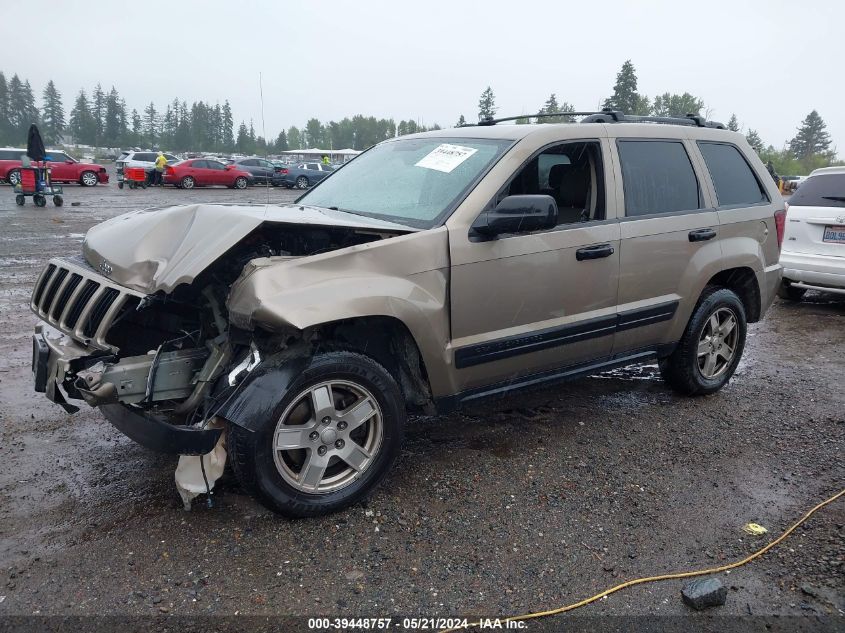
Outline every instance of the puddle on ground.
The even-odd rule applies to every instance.
[[[614,369],[591,376],[592,378],[634,380],[660,380],[659,367],[655,362],[654,364],[634,365]]]

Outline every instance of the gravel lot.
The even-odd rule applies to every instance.
[[[559,606],[634,577],[721,564],[747,555],[797,520],[804,511],[843,488],[845,440],[845,301],[811,293],[799,306],[777,302],[763,322],[751,327],[745,358],[729,387],[710,397],[687,400],[668,391],[652,366],[638,367],[491,402],[448,416],[412,421],[399,465],[369,503],[323,519],[290,521],[275,517],[224,479],[211,509],[198,502],[191,513],[183,511],[172,480],[176,459],[148,452],[118,433],[90,407],[71,417],[31,389],[30,336],[36,319],[28,308],[31,286],[47,257],[78,252],[86,229],[99,221],[137,207],[188,202],[290,202],[296,192],[276,189],[225,189],[120,191],[114,184],[92,188],[67,186],[64,208],[16,207],[9,187],[0,187],[0,493],[0,614],[231,615],[418,616],[509,615]],[[684,626],[703,626],[711,615],[801,616],[800,625],[818,624],[817,615],[841,618],[845,609],[845,499],[821,511],[771,554],[720,578],[730,588],[726,605],[706,614],[692,612],[680,599],[681,580],[634,587],[581,610],[584,615],[682,615]],[[748,537],[740,527],[751,520],[770,529],[766,537]]]

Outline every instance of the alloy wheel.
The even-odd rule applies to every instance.
[[[89,171],[85,171],[81,176],[82,184],[86,186],[95,186],[97,183],[97,177],[95,173]]]
[[[374,462],[383,441],[384,427],[382,410],[375,397],[362,385],[344,380],[332,380],[314,385],[300,392],[282,414],[274,431],[272,448],[276,468],[287,484],[303,492],[314,494],[333,492],[348,486],[360,477]]]
[[[698,367],[703,377],[707,379],[715,379],[727,370],[734,358],[738,337],[737,318],[735,313],[729,308],[722,307],[716,310],[709,318],[703,327],[698,346]]]

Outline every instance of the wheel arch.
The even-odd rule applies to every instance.
[[[756,273],[749,267],[742,266],[723,270],[711,277],[705,286],[719,286],[733,291],[741,300],[746,313],[746,322],[753,323],[759,321],[762,313],[760,288]]]

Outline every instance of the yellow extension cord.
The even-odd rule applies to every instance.
[[[677,579],[719,573],[740,567],[761,556],[784,540],[817,511],[845,495],[845,489],[818,504],[801,517],[798,521],[770,543],[741,560],[714,568],[692,571],[672,573],[655,576],[639,578],[627,581],[580,601],[572,604],[553,609],[520,615],[500,618],[501,622],[519,621],[546,617],[574,610],[589,604],[616,592],[629,587],[642,584],[672,579]],[[446,629],[440,633],[460,630],[464,627]],[[473,622],[467,626],[476,628],[481,622]]]

